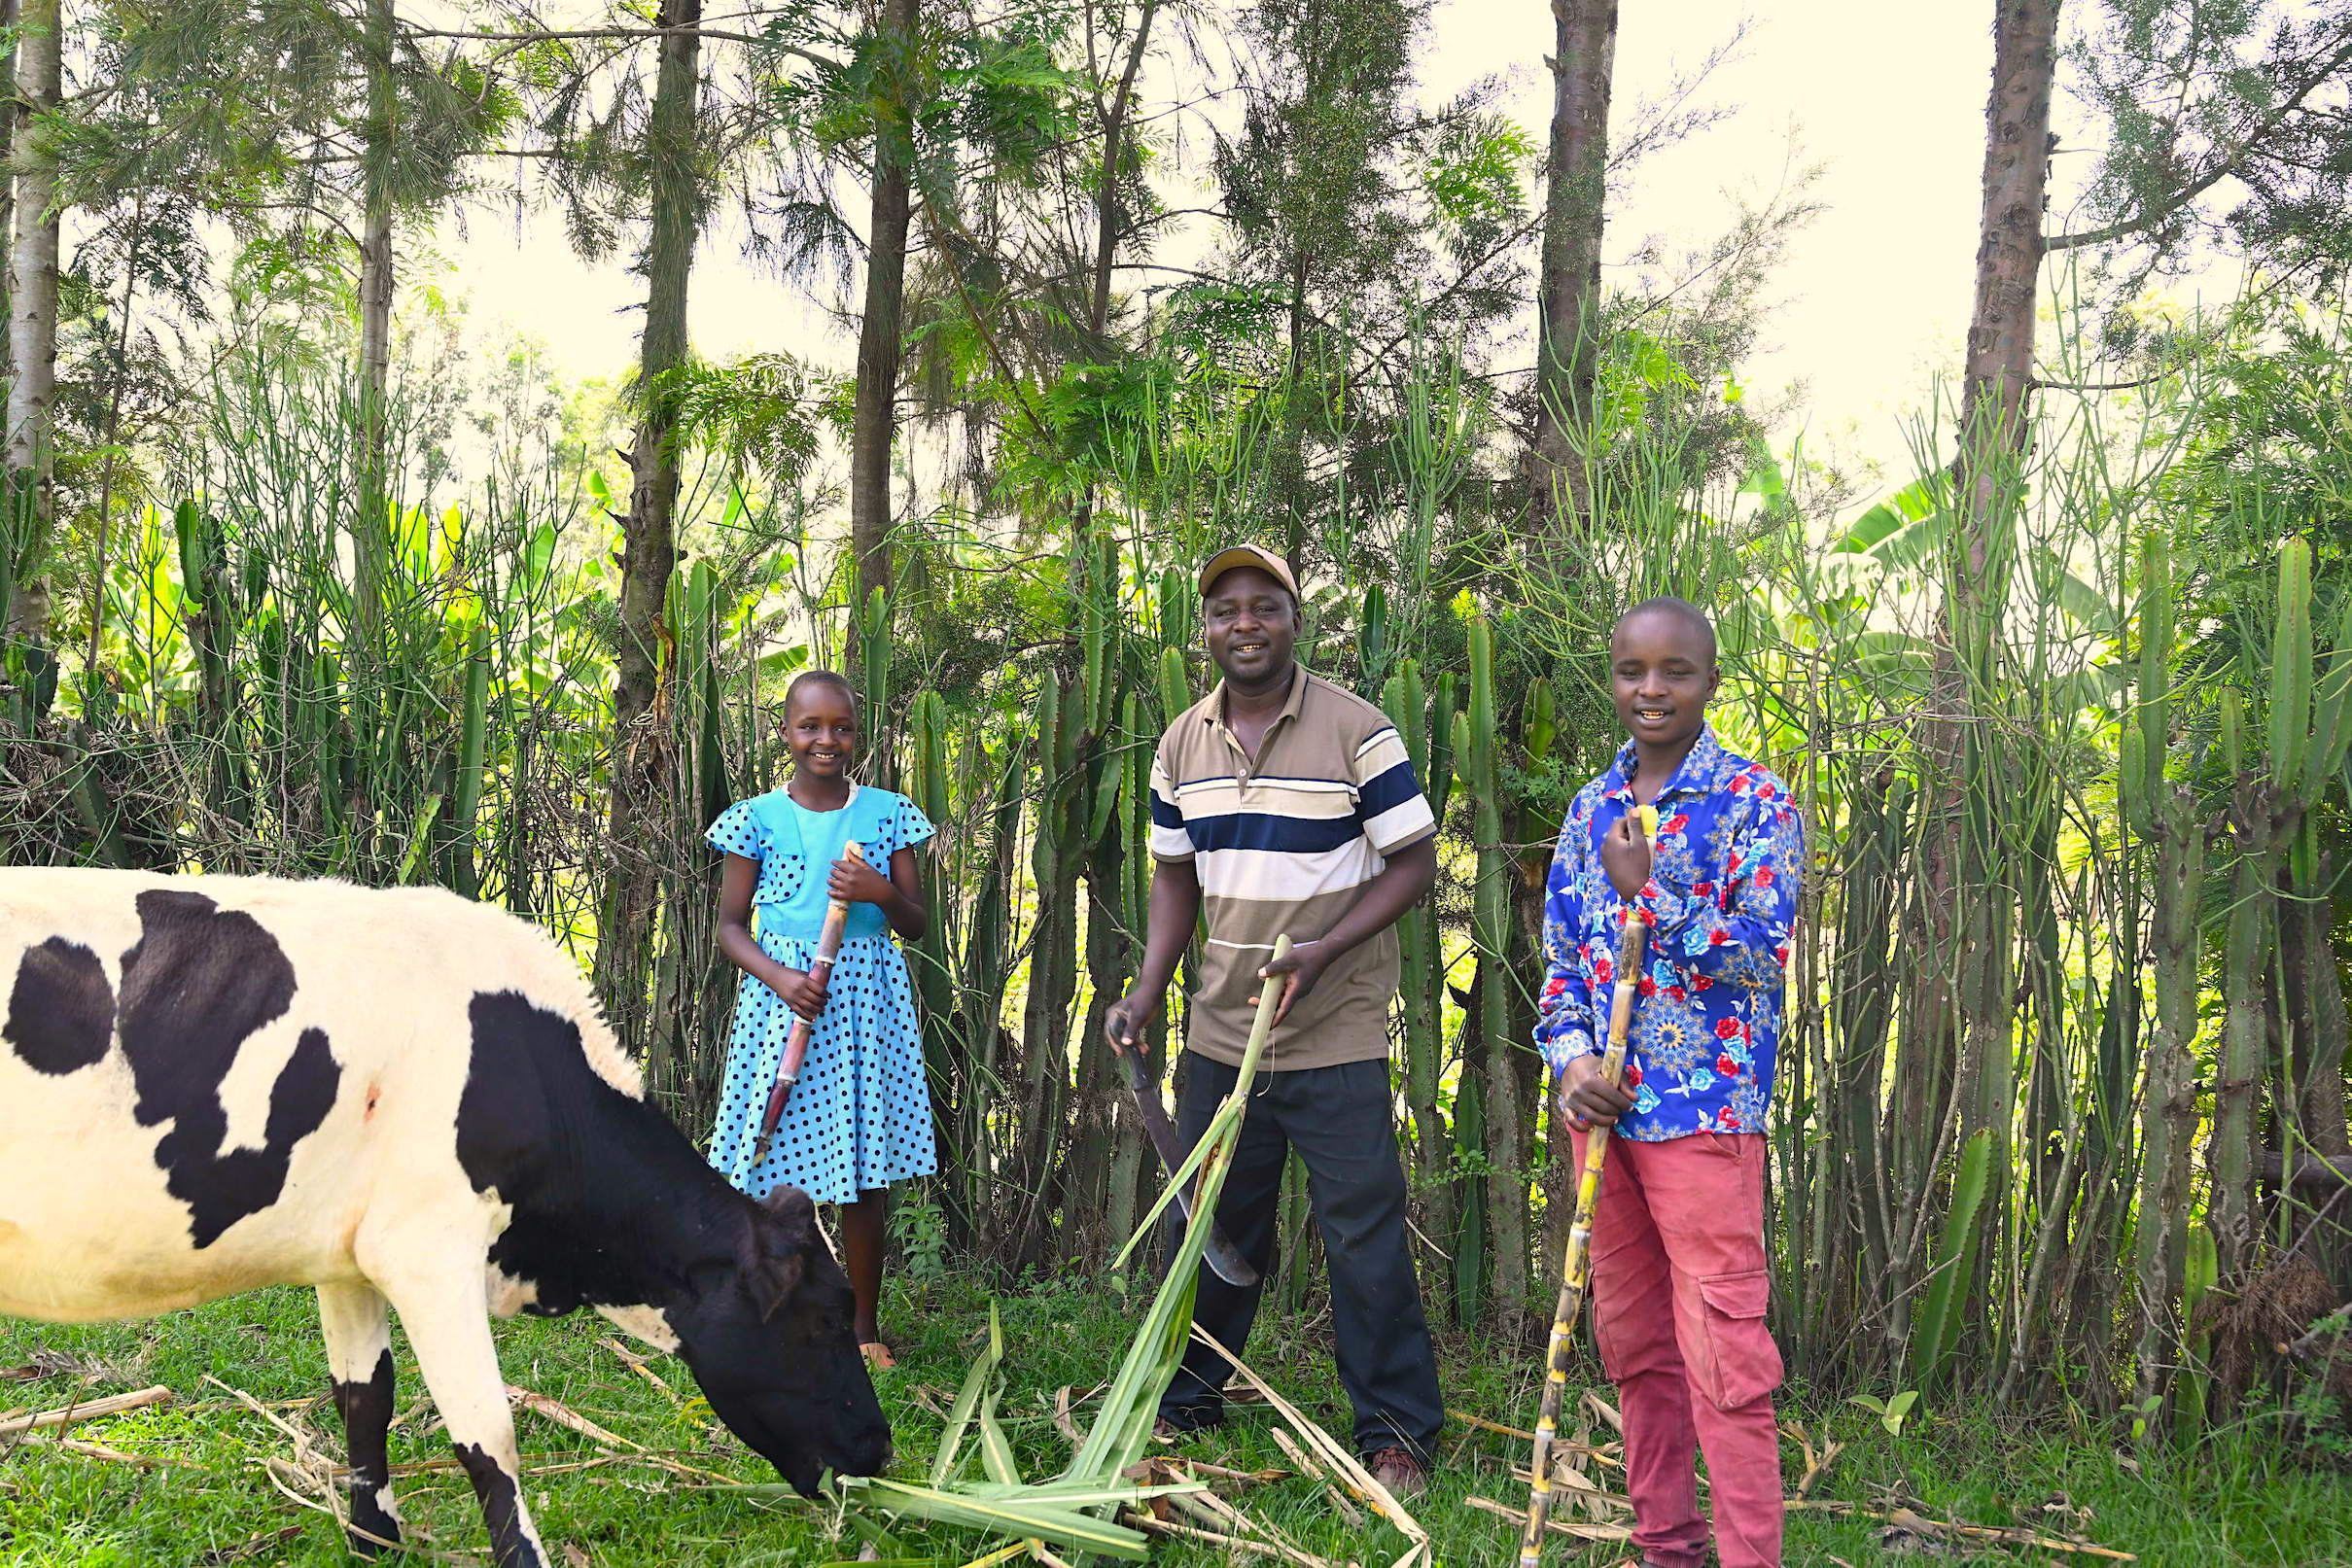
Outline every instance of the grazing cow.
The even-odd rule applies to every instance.
[[[584,1306],[688,1364],[718,1416],[805,1494],[827,1467],[866,1475],[889,1463],[890,1433],[850,1331],[851,1294],[804,1194],[787,1188],[763,1205],[731,1190],[651,1105],[570,959],[527,923],[436,889],[371,890],[335,883],[62,869],[5,869],[0,890],[0,1311],[65,1322],[148,1315],[279,1282],[316,1287],[328,1359],[350,1447],[352,1546],[366,1556],[398,1538],[385,1448],[395,1391],[386,1305],[396,1309],[483,1509],[499,1568],[544,1568],[519,1483],[514,1433],[486,1313],[559,1315]]]

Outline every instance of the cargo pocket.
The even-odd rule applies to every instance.
[[[1702,1329],[1704,1342],[1696,1369],[1702,1391],[1720,1410],[1741,1408],[1777,1387],[1782,1379],[1783,1364],[1765,1321],[1770,1287],[1768,1271],[1755,1271],[1701,1277],[1698,1282],[1703,1305]]]

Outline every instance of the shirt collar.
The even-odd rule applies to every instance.
[[[1316,679],[1303,664],[1294,664],[1295,678],[1292,682],[1284,705],[1274,720],[1276,724],[1300,717],[1308,685]],[[1225,727],[1225,680],[1221,678],[1209,695],[1202,716],[1205,723]]]
[[[1703,725],[1689,752],[1659,793],[1659,800],[1677,793],[1705,794],[1715,789],[1728,755],[1710,725]],[[1619,750],[1604,779],[1604,793],[1630,799],[1638,757],[1634,745],[1630,739]]]

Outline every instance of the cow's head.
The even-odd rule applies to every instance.
[[[852,1330],[853,1296],[846,1277],[818,1230],[813,1202],[798,1188],[781,1187],[763,1203],[743,1206],[749,1220],[732,1261],[697,1272],[690,1299],[670,1313],[682,1349],[715,1413],[803,1495],[814,1494],[825,1467],[846,1474],[874,1475],[890,1464],[893,1439]]]

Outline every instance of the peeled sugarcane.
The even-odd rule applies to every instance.
[[[1596,1124],[1588,1136],[1574,1215],[1565,1247],[1562,1284],[1549,1342],[1546,1377],[1532,1447],[1529,1497],[1519,1555],[1520,1568],[1536,1568],[1540,1558],[1552,1496],[1552,1451],[1566,1384],[1569,1343],[1589,1288],[1591,1240],[1611,1129]],[[1647,925],[1629,909],[1620,940],[1607,1036],[1600,1071],[1603,1081],[1614,1089],[1622,1079],[1631,1016],[1643,963]],[[1637,808],[1645,838],[1655,840],[1658,819],[1654,806]]]
[[[814,1032],[812,1020],[796,1017],[787,1041],[777,1078],[766,1106],[752,1161],[755,1166],[765,1158],[790,1095],[796,1082]],[[849,901],[835,896],[828,904],[810,975],[821,985],[826,984],[842,944],[849,911]],[[844,846],[843,858],[862,863],[861,844],[852,840]]]

